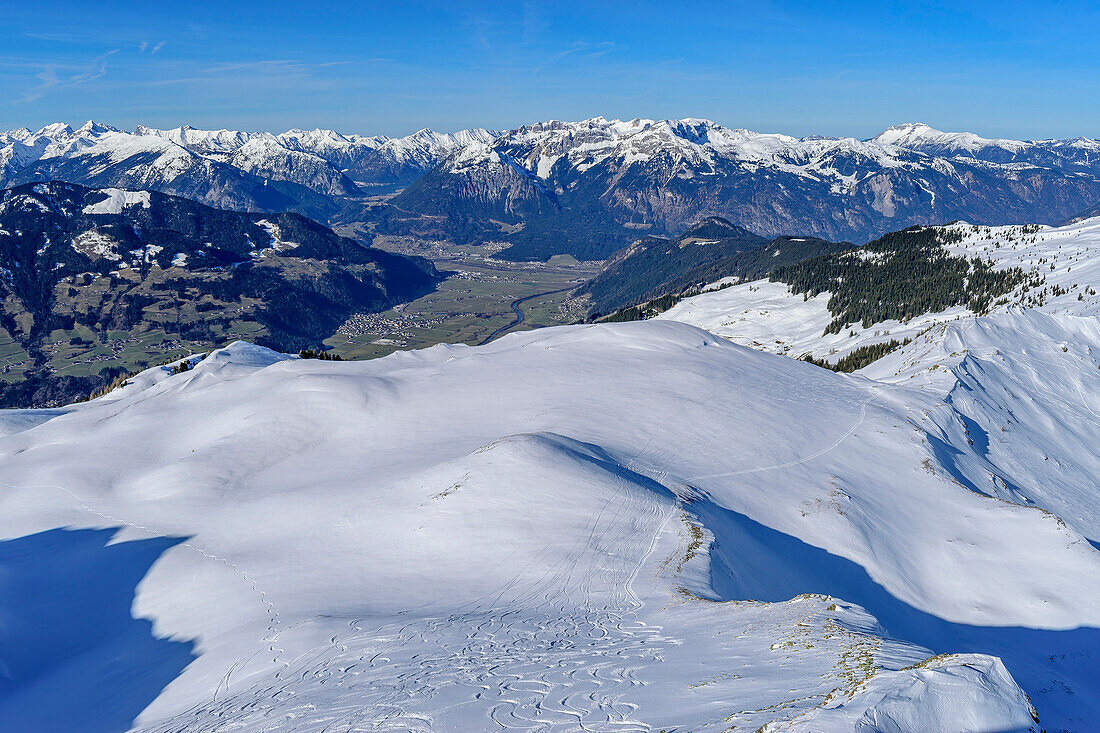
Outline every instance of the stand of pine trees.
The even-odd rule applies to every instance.
[[[951,255],[943,245],[961,239],[962,233],[951,230],[915,227],[886,235],[858,249],[815,257],[773,270],[770,280],[788,283],[792,292],[812,297],[825,292],[832,293],[827,306],[834,319],[825,329],[825,334],[838,333],[852,324],[860,323],[863,328],[888,320],[906,321],[920,315],[962,305],[977,313],[986,313],[994,300],[1021,285],[1035,287],[1042,279],[1019,268],[994,270],[991,263],[980,259]]]
[[[624,322],[644,320],[652,318],[669,309],[683,299],[700,294],[699,289],[679,294],[671,294],[662,296],[646,303],[630,307],[609,315],[595,319],[601,322]]]
[[[870,364],[889,353],[912,342],[910,337],[901,342],[895,339],[889,341],[858,347],[832,365],[825,358],[818,359],[808,354],[802,356],[800,360],[837,372],[853,372]]]
[[[345,361],[342,356],[328,352],[322,349],[303,349],[298,354],[301,359],[313,359],[335,361]]]

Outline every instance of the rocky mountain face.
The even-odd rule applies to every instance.
[[[447,156],[470,145],[480,145],[490,143],[500,132],[481,129],[464,130],[451,134],[445,134],[423,129],[411,135],[399,138],[356,138],[348,150],[349,160],[347,170],[368,192],[390,190],[396,187],[408,185],[432,169]]]
[[[146,191],[100,190],[62,183],[20,185],[0,195],[0,405],[52,404],[80,396],[109,381],[115,374],[202,347],[246,337],[286,351],[318,345],[353,313],[381,310],[429,291],[440,277],[428,262],[367,248],[295,213],[263,214],[216,210],[186,199]]]
[[[195,152],[167,138],[127,133],[107,126],[90,122],[75,130],[67,125],[52,125],[33,133],[23,130],[0,134],[0,159],[4,164],[0,176],[0,183],[5,187],[42,181],[63,180],[91,187],[118,187],[133,190],[152,190],[179,196],[220,208],[254,211],[296,210],[322,219],[336,207],[321,185],[317,191],[297,181],[269,178],[234,166],[227,160]]]
[[[285,148],[275,138],[263,136],[250,139],[234,151],[227,159],[228,163],[238,169],[266,179],[297,182],[319,193],[331,196],[352,196],[360,194],[358,187],[338,168],[319,156],[312,153]]]
[[[983,223],[1059,222],[1100,200],[1100,143],[1090,140],[1024,142],[985,140],[974,135],[941,133],[920,125],[900,126],[866,142],[849,138],[802,138],[729,129],[703,119],[609,121],[599,117],[578,123],[548,122],[514,129],[488,144],[466,146],[399,194],[392,203],[403,211],[447,219],[456,237],[505,240],[513,244],[503,255],[515,259],[541,259],[560,252],[601,259],[641,234],[668,235],[707,215],[717,215],[764,236],[802,234],[861,242],[904,226],[962,219]],[[502,236],[500,221],[512,232]]]

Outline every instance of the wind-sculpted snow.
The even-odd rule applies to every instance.
[[[944,460],[972,490],[1012,502],[1039,507],[1053,512],[1094,542],[1100,540],[1100,511],[1095,492],[1100,462],[1093,447],[1100,439],[1100,325],[1094,317],[1050,314],[1032,308],[947,324],[930,332],[909,348],[875,368],[882,373],[894,367],[922,378],[932,357],[951,369],[938,383],[950,382],[946,406],[928,415],[945,445],[966,444],[973,448]]]
[[[139,717],[135,728],[154,731],[493,730],[799,730],[921,731],[964,720],[971,730],[1038,731],[1025,691],[1048,730],[1078,729],[1094,710],[1100,555],[1078,531],[1050,514],[975,492],[952,474],[975,448],[945,432],[928,416],[950,408],[936,395],[851,377],[737,346],[683,323],[651,322],[549,329],[507,336],[484,347],[441,346],[367,362],[300,361],[240,343],[219,351],[182,374],[153,369],[107,397],[54,412],[0,414],[0,533],[11,538],[57,527],[124,527],[120,540],[187,537],[163,555],[139,586],[133,609],[162,638],[194,640],[197,657]],[[947,462],[940,443],[958,452]]]

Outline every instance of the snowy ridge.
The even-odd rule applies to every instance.
[[[984,147],[998,146],[1018,153],[1032,148],[1073,146],[1100,151],[1100,142],[1089,140],[1029,142],[985,139],[971,133],[942,133],[924,125],[909,124],[892,127],[870,140],[813,136],[804,138],[727,128],[709,120],[690,118],[675,120],[610,120],[598,117],[578,122],[553,121],[524,126],[503,134],[493,146],[508,150],[529,169],[545,179],[557,161],[563,158],[580,173],[613,159],[625,166],[649,161],[656,155],[674,155],[687,166],[678,173],[682,178],[715,173],[715,167],[728,162],[776,169],[808,178],[830,180],[840,187],[859,181],[851,159],[869,173],[876,167],[942,168],[944,163],[926,158],[923,153],[955,155],[974,152]],[[1075,161],[1087,166],[1088,160]]]
[[[941,152],[952,151],[963,151],[974,153],[984,148],[994,146],[1009,150],[1019,151],[1027,147],[1028,143],[1021,141],[1001,139],[987,139],[970,132],[956,133],[942,132],[922,123],[908,123],[890,127],[870,140],[881,145],[895,145],[904,148],[934,150]]]
[[[1007,139],[987,139],[970,132],[942,132],[922,123],[909,123],[890,127],[870,140],[876,144],[891,145],[936,155],[968,155],[992,161],[1005,162],[1030,156],[1060,161],[1065,164],[1086,164],[1100,152],[1100,141],[1081,137],[1064,140],[1049,140],[1027,141]]]
[[[200,130],[187,126],[183,126],[168,130],[160,130],[139,125],[134,130],[135,135],[165,138],[181,146],[203,154],[232,153],[250,139],[250,134],[239,131],[219,130]]]
[[[555,162],[564,155],[570,165],[580,173],[613,159],[624,166],[647,162],[657,155],[675,155],[687,166],[677,173],[682,177],[692,177],[699,166],[716,166],[723,160],[770,167],[808,177],[822,176],[837,177],[840,173],[828,166],[828,159],[839,151],[863,155],[883,165],[901,165],[900,161],[885,148],[849,138],[796,138],[779,134],[767,134],[738,129],[729,129],[708,120],[690,118],[681,120],[609,120],[599,117],[577,123],[549,122],[523,127],[505,134],[497,144],[508,149],[529,150],[528,155],[514,155],[545,178]]]
[[[432,167],[439,160],[464,145],[492,140],[498,133],[476,128],[443,135],[426,129],[402,138],[343,135],[331,130],[291,130],[280,134],[243,132],[235,130],[204,130],[186,126],[163,130],[139,125],[132,133],[91,121],[76,129],[59,122],[33,132],[24,128],[0,133],[0,183],[25,179],[59,168],[82,183],[103,175],[119,176],[121,167],[128,168],[125,181],[106,181],[133,186],[135,181],[146,182],[150,188],[180,194],[171,187],[178,179],[205,178],[207,193],[199,199],[211,204],[224,184],[216,185],[199,170],[211,163],[230,166],[235,170],[262,179],[295,183],[329,196],[352,196],[361,193],[349,176],[356,176],[371,185],[410,181]]]
[[[1038,731],[1025,691],[1034,699],[1044,725],[1070,727],[1098,711],[1089,707],[1100,582],[1100,555],[1075,528],[1029,507],[990,498],[959,483],[985,454],[935,421],[944,404],[938,396],[838,374],[733,344],[685,324],[652,321],[549,329],[507,336],[482,348],[442,346],[368,362],[306,362],[240,343],[218,351],[181,375],[154,368],[106,398],[48,414],[0,414],[0,467],[7,490],[0,498],[0,531],[9,538],[59,526],[123,526],[120,542],[158,535],[190,538],[168,551],[143,580],[133,607],[162,636],[198,640],[199,656],[141,715],[138,730],[476,730],[487,729],[694,730],[925,730],[963,719],[979,730]],[[1071,662],[1050,656],[1076,648]]]
[[[351,175],[366,175],[368,183],[375,183],[369,178],[381,168],[388,168],[394,171],[409,170],[413,175],[425,172],[453,151],[475,142],[486,143],[500,133],[479,129],[461,130],[450,135],[423,129],[404,137],[344,135],[332,130],[290,130],[281,134],[255,133],[222,130],[206,131],[186,127],[167,131],[142,128],[142,133],[162,136],[202,154],[226,154],[234,165],[244,170],[255,171],[259,169],[283,173],[269,176],[281,180],[296,180],[287,176],[286,169],[295,167],[293,155],[304,154],[326,162]],[[347,195],[351,192],[322,190],[323,193]],[[287,162],[273,162],[278,158],[287,158]]]
[[[925,137],[892,132],[869,140],[839,137],[797,137],[729,128],[708,120],[610,120],[598,117],[578,122],[548,121],[509,130],[479,151],[471,147],[458,150],[394,199],[394,205],[420,215],[455,219],[456,238],[471,218],[493,233],[492,220],[524,225],[505,258],[539,260],[565,252],[586,259],[603,259],[641,235],[675,236],[704,217],[717,215],[768,238],[794,234],[861,243],[914,224],[927,225],[962,219],[984,223],[1062,223],[1088,209],[1100,196],[1100,159],[1093,141],[1037,141],[1002,147],[929,149],[918,144]],[[518,175],[501,178],[499,163],[505,160]],[[546,230],[555,232],[556,240],[547,243]],[[607,232],[607,237],[593,237],[592,230]]]
[[[238,147],[228,159],[229,163],[238,169],[270,179],[298,182],[324,194],[336,196],[357,195],[359,191],[353,182],[320,155],[285,148],[273,137],[254,137]]]

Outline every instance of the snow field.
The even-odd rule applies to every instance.
[[[916,672],[902,670],[943,650],[903,641],[920,613],[955,625],[1057,629],[1097,623],[1100,558],[1074,530],[1037,511],[988,499],[957,484],[942,470],[919,421],[934,399],[742,348],[682,323],[651,322],[551,329],[508,336],[482,348],[442,346],[357,364],[296,360],[241,343],[219,351],[181,375],[154,368],[103,399],[46,414],[0,416],[0,469],[9,487],[0,496],[0,531],[10,538],[58,526],[126,526],[120,541],[155,535],[187,538],[162,556],[140,585],[133,609],[161,636],[195,640],[198,657],[140,716],[139,730],[476,730],[496,727],[553,730],[727,729],[731,725],[787,724],[843,701],[844,715],[903,716],[900,691],[923,681],[917,716],[954,713],[1026,731],[1033,723],[1021,692],[989,657],[949,659]],[[885,609],[884,628],[828,585],[843,589]]]

